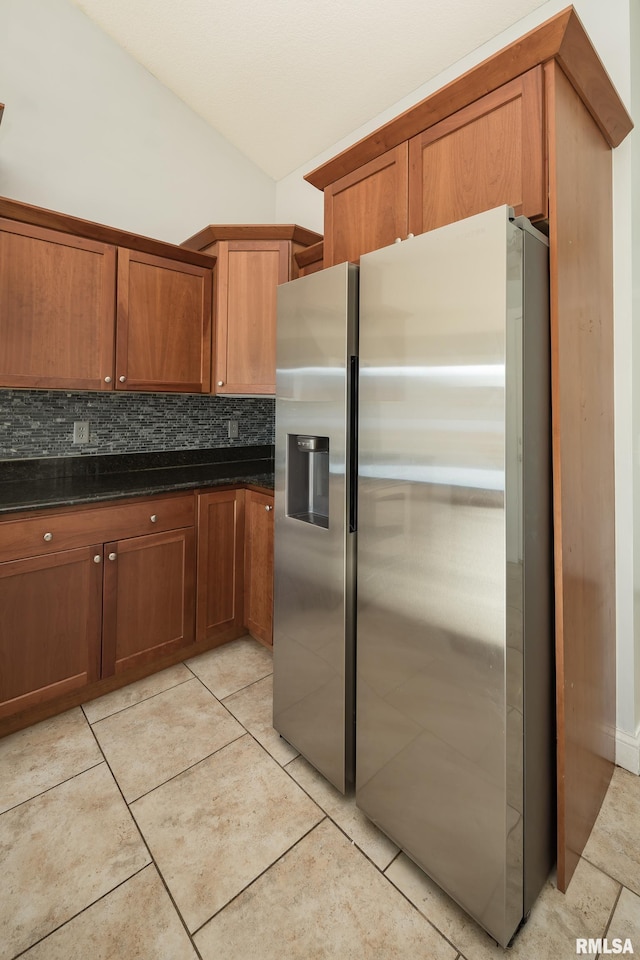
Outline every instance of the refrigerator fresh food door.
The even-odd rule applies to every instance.
[[[275,486],[274,629],[274,697],[273,720],[275,729],[343,793],[354,782],[354,681],[355,497],[355,476],[349,440],[355,416],[355,388],[357,340],[357,268],[346,263],[278,287]]]
[[[356,784],[358,806],[504,946],[521,921],[523,900],[523,693],[522,352],[522,232],[511,223],[505,206],[363,256],[360,267],[360,374],[358,576],[357,737]]]

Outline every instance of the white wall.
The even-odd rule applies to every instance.
[[[211,222],[273,222],[275,210],[275,182],[210,127],[67,0],[2,0],[0,7],[0,102],[7,104],[0,128],[0,194],[5,196],[177,243]]]
[[[640,396],[637,400],[638,415],[634,424],[632,415],[633,405],[632,375],[634,370],[632,343],[632,155],[636,171],[640,168],[640,135],[634,132],[614,153],[613,187],[614,191],[615,402],[616,478],[616,602],[618,667],[617,690],[617,722],[620,733],[630,750],[618,761],[632,768],[640,762],[640,610],[640,434]],[[277,184],[276,217],[279,222],[301,222],[321,232],[323,228],[323,194],[302,180],[303,175],[327,160],[567,6],[567,0],[550,0],[528,16],[359,128],[347,137],[331,146]],[[577,12],[627,108],[631,105],[630,4],[635,14],[634,38],[636,66],[640,57],[640,25],[639,0],[572,0]],[[634,628],[634,468],[636,487],[636,582],[638,614]],[[640,225],[637,216],[638,207],[636,175],[635,262],[639,265]],[[638,278],[637,268],[634,313],[640,326]],[[636,343],[635,369],[640,383],[640,345]],[[640,96],[635,111],[640,114]]]

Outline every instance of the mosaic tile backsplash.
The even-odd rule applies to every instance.
[[[273,398],[230,398],[177,394],[109,393],[32,390],[0,390],[0,460],[10,459],[114,454],[273,444],[275,403]],[[78,420],[90,422],[89,443],[82,445],[73,445],[73,423]],[[238,420],[238,440],[228,439],[228,419]]]

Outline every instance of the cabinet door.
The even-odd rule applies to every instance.
[[[272,644],[273,594],[273,497],[247,490],[245,504],[245,622],[251,635],[265,643]]]
[[[118,253],[118,283],[116,361],[116,389],[153,390],[201,393],[210,390],[211,350],[211,307],[212,271],[206,268],[119,248]]]
[[[0,708],[0,716],[5,716],[79,688],[98,679],[100,666],[102,595],[102,544],[53,554],[0,563]]]
[[[327,187],[324,192],[325,227],[324,250],[324,267],[347,261],[357,262],[362,254],[392,244],[397,237],[405,239],[407,235],[408,211],[408,146],[406,141]]]
[[[194,637],[195,587],[195,541],[193,527],[114,542],[105,545],[105,561],[102,675],[108,676],[154,660],[192,642]]]
[[[547,201],[543,115],[543,85],[542,68],[537,67],[478,100],[411,139],[409,147],[409,225],[412,232],[417,234],[504,204],[512,206],[516,214],[535,219],[547,216]]]
[[[198,537],[196,641],[217,639],[221,642],[241,635],[244,621],[243,601],[244,491],[231,490],[203,494],[198,497]]]
[[[289,280],[290,245],[288,241],[223,241],[218,244],[216,319],[215,390],[216,394],[275,394],[275,354],[277,309],[276,302],[276,287]]]
[[[115,247],[27,224],[2,219],[0,223],[0,385],[7,387],[27,387],[104,390],[112,389],[114,368]]]

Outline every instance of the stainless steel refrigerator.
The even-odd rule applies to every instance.
[[[343,265],[280,287],[276,419],[276,527],[274,661],[274,727],[342,790],[350,781],[355,700],[355,777],[357,806],[501,944],[506,945],[528,912],[554,860],[554,779],[548,278],[546,239],[504,206],[361,257],[359,273],[359,321],[348,305],[355,267]],[[356,327],[359,323],[359,379],[356,375]],[[358,440],[350,450],[345,438],[357,428]]]

